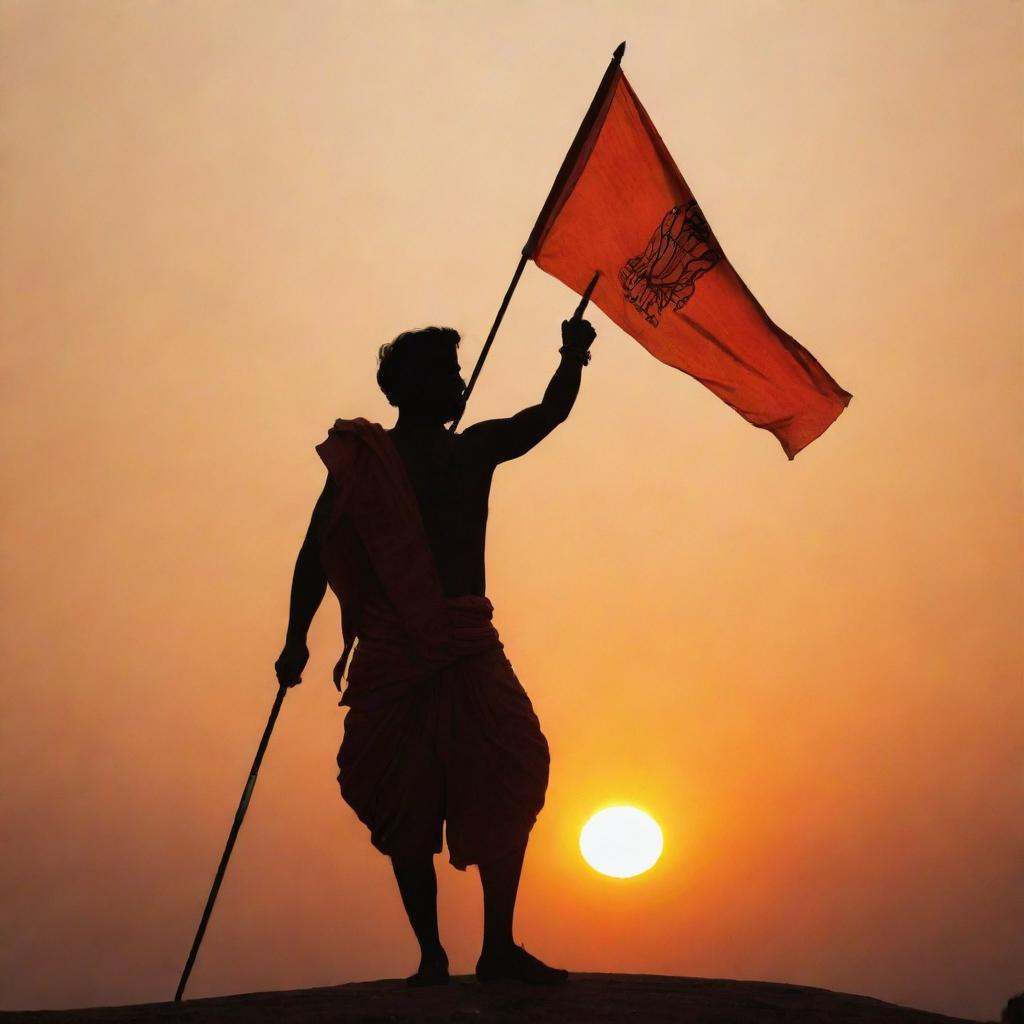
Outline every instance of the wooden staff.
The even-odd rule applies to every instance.
[[[281,684],[278,691],[240,800],[223,854],[219,865],[191,948],[176,990],[174,1001],[180,1002],[208,923],[234,845],[251,797],[261,763],[288,687]]]

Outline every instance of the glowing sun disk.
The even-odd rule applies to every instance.
[[[663,847],[663,839],[660,827],[648,814],[630,806],[615,806],[602,809],[588,820],[581,831],[579,843],[581,852],[586,862],[598,872],[615,878],[629,878],[649,870],[659,860]]]

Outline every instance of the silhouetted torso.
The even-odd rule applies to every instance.
[[[402,437],[391,429],[389,433],[405,465],[418,500],[422,520],[445,596],[453,597],[465,594],[484,595],[486,586],[484,556],[489,492],[496,461],[483,442],[470,431],[465,434],[444,433],[427,441]]]
[[[416,495],[425,532],[445,597],[468,595],[485,596],[486,581],[484,556],[489,492],[495,467],[500,463],[519,458],[534,447],[570,414],[580,385],[581,361],[564,356],[549,382],[541,402],[510,417],[481,421],[454,435],[435,421],[426,425],[403,412],[397,425],[387,431],[405,467]],[[457,360],[453,359],[451,371],[461,387]],[[582,320],[579,327],[594,336],[591,326]],[[372,580],[369,585],[382,594],[379,581]],[[329,476],[323,497],[328,500],[331,483]]]

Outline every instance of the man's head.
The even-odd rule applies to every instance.
[[[404,332],[378,350],[377,382],[391,405],[398,407],[401,412],[411,413],[415,418],[444,424],[460,416],[464,407],[465,382],[462,378],[457,353],[461,335],[452,328],[428,327],[420,330]]]

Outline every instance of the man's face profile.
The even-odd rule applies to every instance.
[[[414,413],[441,423],[447,423],[460,417],[465,407],[465,385],[456,351],[445,352],[436,350],[428,353],[408,366],[403,398],[399,405],[400,411],[407,409]]]

